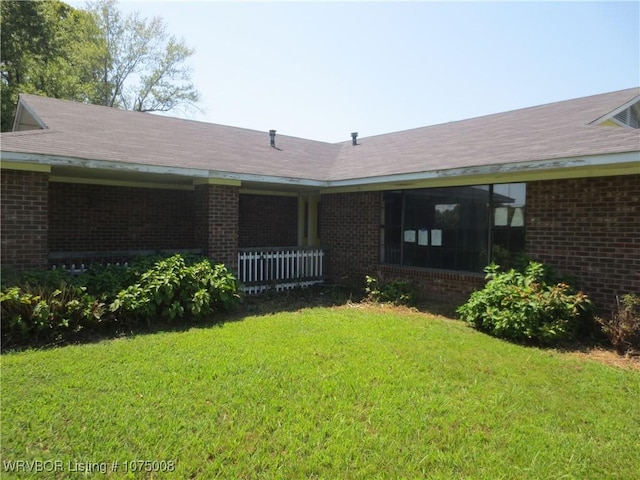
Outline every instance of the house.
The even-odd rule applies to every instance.
[[[1,265],[19,268],[88,261],[95,257],[115,257],[160,250],[199,251],[240,271],[245,253],[262,261],[279,262],[283,251],[308,251],[326,253],[323,275],[335,282],[361,284],[365,274],[412,280],[426,297],[460,302],[483,285],[483,267],[492,260],[508,265],[518,253],[554,265],[559,271],[575,278],[578,286],[590,294],[600,308],[609,308],[616,295],[640,290],[640,88],[636,88],[361,139],[355,133],[343,143],[332,144],[259,131],[146,114],[29,95],[20,95],[13,132],[2,133]]]

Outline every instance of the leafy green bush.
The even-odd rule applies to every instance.
[[[587,296],[581,292],[574,292],[570,286],[561,282],[551,282],[552,274],[545,265],[530,261],[523,273],[514,269],[503,272],[499,272],[499,266],[492,264],[486,268],[488,282],[483,290],[474,292],[466,303],[457,309],[460,318],[476,328],[497,337],[515,340],[532,340],[545,343],[573,338],[580,321],[591,314],[591,303]]]
[[[129,266],[93,266],[80,275],[71,275],[63,270],[31,270],[12,277],[13,285],[3,286],[0,296],[2,323],[1,333],[3,346],[49,343],[74,333],[100,326],[111,330],[124,323],[129,327],[139,323],[151,324],[155,320],[163,321],[187,318],[202,319],[215,311],[231,308],[238,300],[237,279],[222,265],[212,265],[207,258],[176,255],[168,258],[158,257],[144,257],[135,261]]]
[[[367,276],[365,279],[366,283],[365,292],[367,301],[383,303],[391,303],[397,305],[411,305],[415,303],[415,293],[409,282],[404,280],[394,280],[387,282],[380,282],[375,277]]]
[[[215,310],[228,308],[234,305],[238,299],[237,288],[237,281],[224,265],[213,265],[206,258],[189,266],[181,255],[175,255],[158,262],[138,278],[135,283],[120,291],[110,306],[110,311],[115,313],[122,319],[129,321],[145,320],[148,325],[153,319],[171,320],[188,316],[196,319],[209,315]]]
[[[36,286],[39,288],[49,288],[54,289],[63,284],[82,286],[75,280],[78,280],[66,270],[58,269],[31,269],[18,272],[14,272],[6,278],[4,278],[5,271],[3,270],[3,288],[16,286],[23,287],[28,289]]]
[[[616,307],[610,318],[605,318],[597,317],[596,320],[602,327],[602,331],[605,333],[618,354],[623,355],[636,351],[640,352],[640,299],[637,295],[631,294],[623,295],[622,300],[618,299]]]
[[[86,288],[75,286],[62,282],[56,288],[46,285],[31,286],[30,284],[5,288],[0,294],[0,309],[2,317],[2,342],[3,346],[31,341],[36,342],[51,342],[68,333],[75,333],[85,327],[99,322],[105,310],[105,304],[86,292]]]

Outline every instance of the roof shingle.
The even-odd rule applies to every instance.
[[[193,169],[215,172],[324,181],[357,179],[432,171],[627,152],[640,150],[640,130],[610,127],[590,124],[640,94],[640,88],[630,89],[448,123],[359,139],[356,147],[350,141],[334,144],[303,139],[277,134],[275,149],[270,146],[268,133],[259,131],[122,110],[30,95],[22,95],[20,99],[46,123],[47,129],[2,134],[2,151],[55,156],[70,159],[121,162],[132,164]]]

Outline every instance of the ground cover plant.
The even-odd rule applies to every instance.
[[[370,276],[366,276],[365,281],[366,285],[365,290],[365,301],[377,303],[388,303],[396,305],[406,305],[410,306],[416,303],[415,293],[411,284],[405,280],[395,280],[384,282],[375,277]]]
[[[2,346],[6,348],[23,345],[45,345],[75,340],[78,334],[92,333],[98,329],[113,334],[131,329],[143,324],[149,327],[153,324],[165,322],[209,320],[214,312],[226,310],[234,306],[239,298],[237,280],[223,264],[214,265],[204,257],[174,255],[167,257],[141,257],[130,265],[93,266],[80,275],[73,275],[63,270],[48,271],[38,270],[28,271],[15,278],[0,290],[0,307],[3,321],[1,332]]]
[[[81,469],[93,468],[101,478],[336,478],[634,479],[640,469],[640,409],[640,371],[615,368],[555,352],[507,343],[469,328],[464,323],[408,310],[379,306],[347,305],[258,314],[210,327],[127,337],[85,345],[2,354],[1,452],[3,478],[43,478],[41,473],[18,472],[15,462],[40,460],[50,467],[47,478],[86,478]]]

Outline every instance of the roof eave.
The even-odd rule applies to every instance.
[[[271,185],[282,185],[304,187],[321,188],[327,185],[326,181],[313,179],[240,173],[206,169],[200,169],[141,164],[136,163],[89,159],[42,154],[5,151],[0,151],[3,167],[26,170],[51,171],[51,167],[72,167],[93,170],[127,172],[140,174],[173,175],[191,178],[195,184],[214,183],[235,184],[239,185],[243,182],[257,183]]]
[[[329,181],[323,193],[331,193],[398,189],[505,183],[601,176],[640,174],[640,151],[626,152],[523,162],[468,167],[372,177]]]
[[[37,154],[1,151],[1,155],[4,168],[31,168],[50,169],[54,167],[74,167],[92,170],[101,170],[137,173],[176,175],[192,179],[194,185],[208,183],[240,184],[245,183],[269,185],[275,188],[279,186],[321,189],[325,193],[331,193],[464,185],[519,182],[554,179],[635,174],[640,173],[640,151],[635,151],[502,164],[482,165],[449,169],[359,178],[327,180],[276,176],[220,171],[216,170],[161,166]]]

